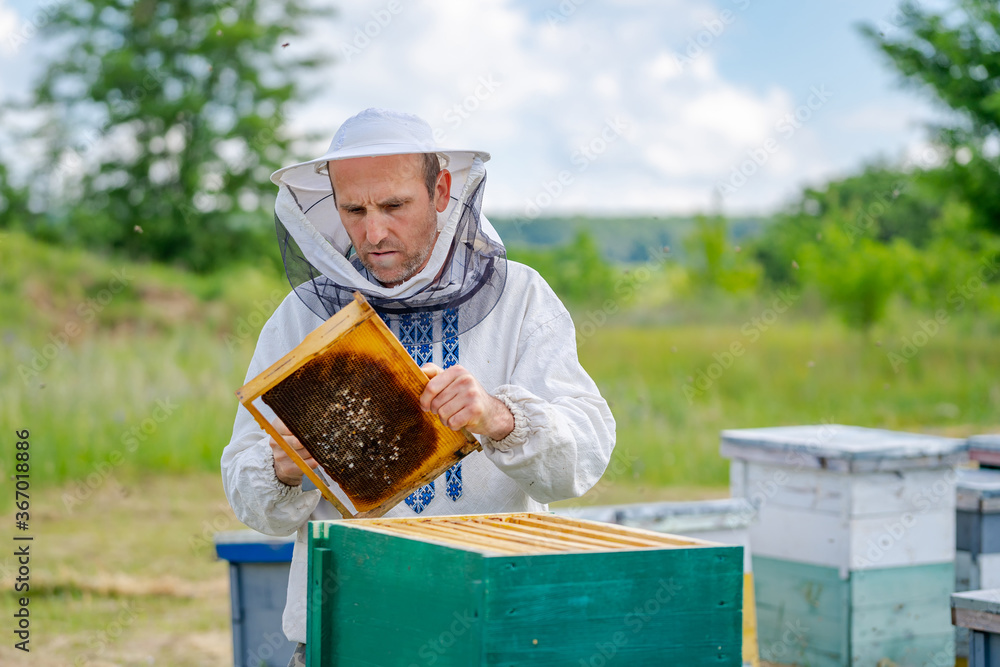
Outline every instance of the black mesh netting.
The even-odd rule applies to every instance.
[[[481,202],[485,183],[485,177],[464,203],[450,249],[440,276],[421,290],[404,298],[387,298],[365,289],[364,284],[377,285],[356,256],[350,259],[358,274],[357,284],[342,284],[323,274],[310,262],[276,213],[275,218],[276,232],[288,280],[296,293],[306,306],[325,321],[352,300],[354,291],[360,291],[379,315],[393,316],[429,312],[439,320],[445,309],[456,309],[458,317],[458,335],[472,329],[490,313],[500,297],[505,286],[507,270],[505,249],[503,245],[483,232],[480,225]],[[450,332],[438,322],[433,328],[433,343],[457,332]]]

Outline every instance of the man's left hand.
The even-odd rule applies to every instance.
[[[431,379],[420,397],[421,408],[437,415],[445,425],[456,431],[464,427],[473,433],[485,435],[495,441],[503,440],[514,428],[514,418],[505,404],[487,392],[468,370],[457,364],[445,370],[434,364],[426,364],[420,369]]]

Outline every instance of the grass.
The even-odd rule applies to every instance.
[[[157,664],[201,666],[232,664],[227,563],[215,559],[211,536],[215,531],[240,528],[223,495],[219,475],[204,472],[175,475],[156,473],[129,478],[110,478],[85,499],[68,509],[61,498],[73,489],[53,486],[32,495],[31,527],[31,665],[44,667],[68,665],[136,665]],[[13,556],[0,557],[3,608],[15,610],[17,603],[13,591]],[[27,664],[26,656],[6,641],[0,648],[0,664]],[[12,512],[2,516],[6,526],[14,524]]]
[[[250,269],[213,276],[194,276],[164,267],[127,264],[76,251],[49,247],[14,234],[0,235],[0,337],[0,434],[12,441],[14,430],[31,430],[32,484],[71,484],[80,497],[105,478],[147,472],[217,471],[222,448],[229,439],[236,403],[233,391],[241,385],[262,322],[288,290],[278,276]],[[722,489],[727,483],[727,462],[717,455],[720,429],[799,423],[833,422],[961,435],[997,430],[1000,398],[1000,350],[990,332],[950,323],[895,372],[886,353],[899,347],[902,336],[883,331],[884,342],[847,330],[824,316],[797,317],[794,308],[765,329],[754,323],[753,304],[727,313],[728,324],[655,324],[618,326],[628,314],[595,329],[581,327],[580,358],[611,405],[618,424],[618,463],[606,476],[602,488],[615,489],[605,497],[663,497],[665,487]],[[128,282],[87,322],[86,314],[108,288],[117,270]],[[916,327],[919,314],[903,313],[896,328]],[[0,457],[0,474],[12,474],[13,456]],[[727,356],[734,343],[741,344],[742,354]]]
[[[1000,408],[1000,347],[991,336],[971,337],[944,331],[897,372],[892,371],[885,346],[827,321],[821,325],[793,322],[775,326],[751,344],[738,327],[697,325],[646,329],[604,329],[582,343],[580,358],[600,386],[618,421],[618,445],[637,459],[630,473],[636,481],[651,485],[715,485],[727,483],[728,462],[718,456],[718,434],[721,429],[813,423],[837,423],[964,436],[977,432],[998,431]],[[724,355],[734,342],[743,342],[744,354],[729,359]],[[719,374],[703,392],[698,380]]]

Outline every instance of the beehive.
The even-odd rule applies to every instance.
[[[744,498],[731,498],[698,501],[639,503],[622,505],[577,507],[555,510],[556,514],[577,518],[599,521],[707,540],[723,544],[743,546],[744,551],[743,628],[743,661],[745,666],[759,667],[759,656],[751,555],[748,526],[755,513],[753,506]]]
[[[955,465],[966,458],[965,441],[919,434],[828,424],[722,431],[722,454],[733,459],[729,479],[733,495],[746,497],[757,509],[757,520],[750,525],[761,659],[779,663],[820,667],[875,664],[885,660],[901,665],[937,665],[954,661],[954,634],[948,626],[948,598],[955,584]]]
[[[396,338],[359,293],[353,301],[311,333],[298,346],[236,392],[242,404],[344,516],[378,517],[422,485],[434,479],[480,445],[468,432],[448,429],[435,415],[421,411],[418,399],[428,380]],[[295,452],[252,403],[259,398],[270,407],[346,495],[355,510],[351,512]]]
[[[971,591],[1000,588],[1000,470],[985,468],[977,470],[959,470],[957,478],[956,511],[956,591]],[[968,632],[959,625],[956,629],[956,654],[964,657],[968,655]]]
[[[995,667],[1000,661],[1000,589],[986,589],[953,594],[951,598],[952,622],[956,627],[966,629],[968,636],[968,667]]]
[[[967,457],[963,440],[831,424],[722,431],[721,450],[731,459],[731,495],[745,497],[755,506],[757,517],[750,527],[761,658],[770,662],[818,667],[879,664],[881,660],[908,666],[953,664],[954,636],[948,625],[948,602],[955,578],[955,465]]]
[[[968,439],[970,459],[978,461],[981,468],[1000,468],[1000,434],[984,434],[972,436]]]
[[[602,523],[536,513],[313,522],[310,526],[307,651],[310,665],[444,666],[583,665],[741,665],[743,548]]]

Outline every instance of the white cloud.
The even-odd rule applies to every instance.
[[[293,132],[322,134],[311,150],[321,154],[337,126],[349,116],[371,105],[416,112],[441,131],[444,145],[482,149],[493,153],[485,204],[489,211],[522,212],[566,172],[572,177],[545,212],[683,213],[711,207],[714,187],[770,138],[779,138],[780,147],[743,187],[724,203],[727,211],[772,208],[794,192],[801,179],[859,162],[864,146],[845,147],[839,137],[889,129],[890,123],[880,114],[879,99],[859,110],[822,109],[788,141],[777,133],[776,122],[804,101],[779,85],[753,88],[720,72],[716,61],[730,33],[750,17],[734,10],[735,20],[720,33],[706,37],[706,22],[719,17],[719,9],[737,4],[707,0],[633,0],[611,3],[578,0],[540,5],[523,0],[412,0],[405,2],[342,3],[335,18],[312,23],[313,34],[293,41],[288,50],[322,48],[332,57],[329,66],[309,73],[308,86],[320,90],[316,97],[290,111],[289,124]],[[0,40],[19,24],[7,0],[0,0]],[[27,48],[15,58],[0,53],[0,66],[19,73]],[[620,134],[608,134],[607,123],[617,118],[627,122]],[[0,97],[14,90],[15,82],[5,79]],[[576,9],[561,16],[548,13],[570,5]],[[689,49],[692,43],[702,44],[699,54]]]
[[[4,54],[12,52],[11,45],[11,38],[19,27],[19,15],[15,10],[8,6],[5,0],[0,0],[0,48]]]
[[[620,210],[691,210],[710,206],[712,185],[746,149],[765,140],[778,117],[791,109],[791,95],[777,87],[761,95],[718,76],[710,47],[682,66],[677,55],[689,38],[705,28],[706,8],[701,0],[646,1],[608,7],[584,2],[560,22],[506,0],[490,0],[478,3],[420,0],[408,3],[384,25],[375,23],[381,6],[346,6],[324,40],[344,56],[326,72],[329,93],[306,108],[296,122],[300,129],[321,127],[329,134],[346,117],[367,106],[387,106],[416,112],[445,133],[445,144],[486,148],[493,154],[487,197],[489,209],[519,213],[563,171],[574,176],[545,212],[606,208]],[[591,159],[580,150],[593,142],[597,147],[607,119],[627,118],[628,130]]]

